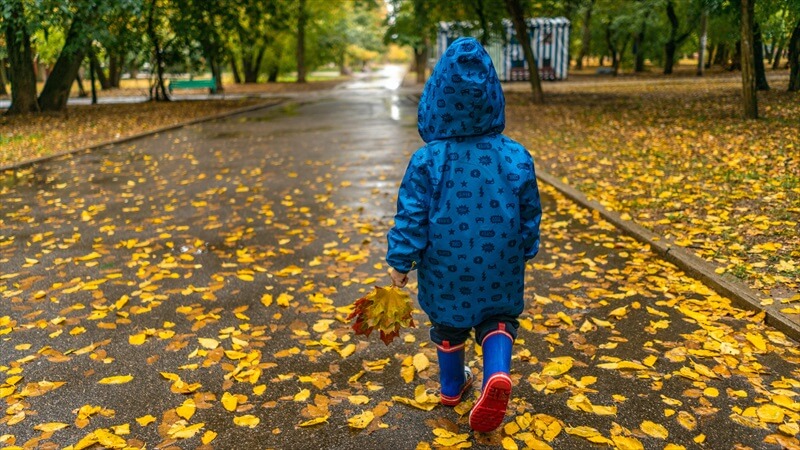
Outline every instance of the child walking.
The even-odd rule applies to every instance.
[[[411,269],[418,270],[418,302],[431,321],[430,337],[437,347],[442,404],[456,406],[472,383],[472,373],[465,364],[464,344],[473,329],[483,351],[483,380],[481,394],[470,413],[469,422],[473,430],[487,432],[496,429],[503,422],[512,387],[510,375],[511,351],[523,309],[525,262],[538,253],[541,206],[532,157],[522,145],[501,134],[505,125],[503,92],[492,63],[485,49],[474,38],[460,38],[453,42],[439,61],[424,88],[418,107],[418,132],[426,144],[412,156],[399,190],[395,225],[388,234],[387,260],[394,285],[404,287]]]

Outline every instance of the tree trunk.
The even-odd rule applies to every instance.
[[[523,7],[520,0],[505,0],[506,8],[511,18],[518,40],[522,47],[529,70],[529,75],[532,93],[532,97],[533,103],[538,104],[544,103],[544,98],[537,62],[533,53],[527,27],[525,20]]]
[[[425,84],[427,76],[426,72],[427,66],[427,46],[425,45],[414,48],[415,63],[416,75],[416,80],[417,84]]]
[[[110,52],[109,57],[109,84],[110,88],[119,88],[122,74],[122,67],[124,59],[124,56],[115,52]]]
[[[8,95],[8,91],[6,86],[8,81],[6,74],[6,58],[0,58],[0,95]]]
[[[480,42],[484,47],[488,45],[489,38],[490,36],[489,31],[489,21],[486,15],[484,0],[472,0],[472,4],[475,12],[478,18],[478,21],[482,31]]]
[[[243,52],[242,63],[243,61],[244,83],[256,83],[260,70],[261,63],[264,53],[266,50],[266,44],[260,48],[256,49],[249,47]]]
[[[97,6],[81,8],[73,19],[66,36],[64,45],[52,71],[49,75],[38,100],[39,105],[42,111],[63,111],[66,107],[71,87],[77,75],[91,41],[90,34],[90,29]]]
[[[306,83],[305,49],[305,30],[307,18],[306,15],[306,7],[305,9],[306,0],[298,0],[298,6],[299,10],[298,17],[297,42],[296,56],[297,72],[297,83]]]
[[[665,62],[663,72],[663,74],[668,75],[673,73],[673,69],[675,60],[676,45],[675,42],[670,40],[665,45]]]
[[[280,61],[282,57],[283,53],[283,47],[279,47],[275,49],[276,53],[275,58],[276,56],[276,62],[273,66],[269,67],[268,74],[268,80],[267,78],[268,83],[276,83],[280,74]]]
[[[75,82],[76,86],[77,84],[78,92],[78,97],[83,98],[87,97],[88,95],[83,84],[82,77],[81,79],[80,73],[76,75]]]
[[[758,114],[755,66],[754,35],[754,4],[755,0],[741,0],[741,58],[743,90],[743,113],[745,118],[750,119],[758,119]]]
[[[772,70],[778,70],[780,67],[781,58],[784,52],[785,41],[785,37],[781,36],[774,53],[772,60]]]
[[[102,69],[99,59],[97,57],[96,52],[92,49],[90,44],[89,54],[90,62],[94,67],[96,76],[103,90],[111,89],[111,85],[110,80]]]
[[[635,57],[634,70],[637,74],[645,71],[644,65],[645,61],[643,49],[642,49],[645,37],[645,28],[646,24],[644,22],[639,32],[637,32],[634,38],[634,51]]]
[[[677,49],[677,36],[679,25],[677,16],[675,12],[673,2],[670,0],[667,3],[667,15],[671,26],[670,31],[669,38],[665,45],[665,64],[663,72],[666,75],[673,73],[673,69],[675,57],[675,53]]]
[[[726,67],[728,59],[728,49],[727,45],[723,42],[722,42],[717,45],[716,53],[712,64],[718,65],[722,67]]]
[[[588,55],[590,50],[591,32],[590,26],[593,7],[595,0],[591,0],[588,4],[584,16],[582,39],[581,48],[578,56],[576,59],[576,70],[583,70],[583,61]]]
[[[719,49],[719,45],[712,45],[714,46],[710,46],[709,51],[708,57],[705,58],[706,60],[704,67],[706,70],[711,68],[712,64],[714,60],[717,56],[717,53]]]
[[[701,22],[700,39],[698,51],[698,62],[696,76],[703,76],[705,67],[704,61],[706,52],[708,32],[707,31],[708,15],[708,11],[704,10],[701,17]]]
[[[95,75],[98,71],[98,68],[95,62],[96,60],[90,60],[90,77],[91,99],[92,97],[91,104],[95,106],[97,103],[96,79]]]
[[[613,42],[612,37],[611,24],[606,22],[605,31],[605,36],[607,47],[610,53],[611,59],[611,63],[613,71],[613,75],[616,76],[618,75],[618,55],[617,50]]]
[[[764,59],[764,49],[760,27],[758,23],[754,23],[753,33],[754,32],[753,40],[754,60],[755,65],[756,85],[758,91],[768,91],[770,88],[766,77]]]
[[[29,35],[24,20],[24,8],[21,0],[8,2],[7,6],[10,10],[8,19],[5,25],[6,29],[6,44],[9,62],[9,73],[11,84],[11,105],[5,114],[16,114],[39,111],[36,95],[36,79]]]
[[[221,64],[216,56],[213,56],[209,59],[212,75],[215,79],[216,91],[218,93],[224,92],[224,88],[222,80],[222,75]]]
[[[157,79],[154,84],[150,89],[150,101],[170,101],[164,82],[164,63],[161,44],[154,22],[156,5],[156,0],[151,0],[148,13],[147,26],[147,34],[152,43],[155,61]]]
[[[790,68],[790,78],[788,91],[793,92],[800,91],[800,22],[799,20],[793,31],[790,39],[789,48],[789,59],[788,63]]]
[[[242,84],[242,77],[237,63],[236,58],[233,52],[229,52],[229,58],[234,79],[235,84]]]
[[[735,45],[734,52],[733,56],[730,59],[731,65],[728,70],[733,71],[742,70],[742,45],[741,41],[737,41]]]

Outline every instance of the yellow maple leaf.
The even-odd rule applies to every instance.
[[[757,414],[760,420],[767,423],[782,423],[785,415],[784,411],[779,407],[773,404],[763,404],[757,408]]]
[[[129,336],[129,344],[134,345],[141,345],[146,341],[147,335],[144,333],[140,333],[133,335]]]
[[[504,450],[518,450],[519,448],[517,444],[514,440],[514,439],[508,436],[506,436],[502,439],[501,444]]]
[[[141,426],[144,427],[157,420],[154,416],[148,414],[148,415],[137,418],[136,419],[137,423]]]
[[[375,417],[373,412],[368,410],[363,412],[348,419],[348,424],[350,428],[357,429],[364,429],[373,421]]]
[[[254,428],[260,423],[260,419],[258,417],[251,415],[244,415],[242,416],[238,416],[234,417],[233,421],[236,425],[244,427]]]
[[[303,427],[307,427],[327,422],[329,418],[329,414],[326,414],[326,415],[309,420],[301,423],[296,426]]]
[[[362,405],[366,404],[370,401],[369,397],[368,397],[364,395],[351,395],[349,396],[348,397],[348,401],[353,404],[356,405]]]
[[[616,446],[618,450],[644,450],[643,444],[637,439],[633,437],[627,436],[618,435],[611,438],[613,442]]]
[[[65,428],[69,426],[69,424],[57,422],[47,422],[49,423],[44,423],[34,426],[34,429],[39,431],[46,432],[52,432],[60,430]]]
[[[207,430],[204,434],[201,439],[201,441],[204,445],[208,445],[209,444],[217,437],[217,433],[211,430]]]
[[[292,399],[296,402],[302,402],[306,401],[309,397],[311,392],[307,389],[302,389],[301,391],[296,394]]]
[[[546,364],[542,371],[542,376],[559,376],[567,372],[572,368],[574,363],[574,359],[568,356],[558,357],[550,358],[551,363]]]
[[[176,410],[177,415],[183,419],[190,420],[196,411],[196,407],[195,403],[193,399],[186,399],[181,406],[179,406]]]
[[[200,345],[204,348],[212,350],[217,348],[218,347],[220,343],[216,339],[210,338],[198,338],[198,341]]]
[[[651,421],[646,420],[641,423],[640,429],[646,434],[654,438],[662,439],[666,439],[669,434],[667,429],[663,426],[659,424],[655,423]]]
[[[429,360],[425,354],[420,352],[413,356],[412,364],[418,373],[423,371],[428,368],[430,364]]]
[[[113,376],[104,378],[99,381],[98,380],[98,384],[124,384],[129,382],[133,379],[133,375],[122,375],[120,376]]]
[[[221,398],[221,402],[226,410],[231,412],[235,411],[238,406],[238,398],[234,395],[230,394],[229,392],[225,392]]]
[[[205,423],[200,423],[187,426],[186,425],[185,421],[181,420],[182,421],[177,422],[171,426],[167,433],[171,437],[177,439],[187,439],[192,437],[201,429],[205,426]]]

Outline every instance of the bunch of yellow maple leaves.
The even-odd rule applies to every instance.
[[[415,326],[412,316],[412,305],[409,295],[401,289],[393,286],[389,286],[382,288],[376,286],[374,290],[355,302],[353,312],[348,316],[348,320],[356,319],[353,325],[356,334],[369,336],[373,330],[379,331],[381,340],[387,345],[398,335],[401,329]]]

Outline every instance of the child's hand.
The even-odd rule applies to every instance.
[[[390,268],[389,273],[392,280],[393,285],[397,287],[403,287],[407,284],[408,280],[408,275],[401,273],[393,268]]]

